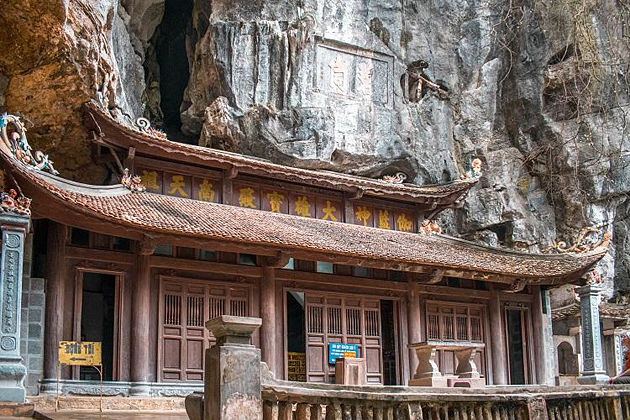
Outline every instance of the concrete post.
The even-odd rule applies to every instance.
[[[260,372],[261,358],[260,350],[251,344],[251,335],[263,324],[260,318],[230,316],[224,315],[208,321],[205,326],[212,332],[217,341],[215,345],[206,351],[204,383],[204,400],[203,419],[208,420],[239,420],[243,419],[262,420],[261,376]]]
[[[600,384],[607,383],[609,379],[605,372],[603,361],[600,324],[599,309],[600,293],[603,288],[599,285],[594,284],[577,288],[576,290],[580,299],[582,331],[582,371],[577,381],[581,384]]]
[[[10,212],[1,212],[0,217],[2,236],[2,250],[0,266],[0,401],[25,403],[26,392],[23,382],[27,372],[26,368],[22,363],[20,348],[21,302],[24,247],[24,240],[30,221],[28,216]]]

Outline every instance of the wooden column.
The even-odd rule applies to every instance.
[[[421,315],[417,281],[410,279],[408,283],[409,292],[408,295],[408,304],[407,313],[408,319],[407,323],[408,327],[408,344],[416,343],[421,341]],[[414,349],[409,349],[409,360],[410,368],[409,372],[410,378],[413,378],[418,364],[418,358]],[[406,346],[404,342],[402,346]]]
[[[555,385],[555,353],[551,321],[551,314],[550,309],[545,291],[541,290],[541,286],[534,286],[533,294],[532,317],[534,340],[534,350],[537,384],[551,385]]]
[[[150,389],[148,382],[150,373],[149,366],[149,346],[150,314],[150,285],[151,281],[150,270],[150,256],[153,251],[152,247],[140,245],[137,252],[135,278],[132,282],[131,347],[131,354],[130,373],[132,384],[129,394],[136,395],[149,395]]]
[[[65,292],[64,285],[67,275],[67,268],[65,260],[65,249],[67,234],[67,227],[51,221],[48,229],[47,248],[47,270],[45,303],[46,307],[45,316],[44,341],[44,379],[53,379],[57,377],[58,350],[59,341],[63,339],[64,299]],[[49,389],[54,389],[52,384]]]
[[[493,290],[489,303],[489,318],[490,330],[487,336],[490,340],[492,359],[493,381],[493,385],[504,385],[508,383],[507,368],[507,352],[505,338],[505,333],[502,320],[502,313],[499,296],[497,292]]]
[[[260,284],[260,315],[262,319],[260,342],[262,360],[267,363],[270,370],[278,377],[280,370],[277,364],[275,350],[279,344],[276,335],[276,316],[275,269],[266,265],[263,269],[263,277]]]

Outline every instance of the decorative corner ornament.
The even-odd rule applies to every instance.
[[[422,222],[422,223],[420,227],[420,233],[422,233],[426,235],[433,235],[442,233],[442,230],[440,226],[434,221],[432,221],[427,219]]]
[[[482,159],[476,158],[472,160],[470,169],[464,174],[460,176],[460,179],[465,180],[471,180],[480,178],[482,175],[482,166],[483,164],[481,160]]]
[[[0,207],[2,212],[7,213],[14,213],[22,215],[31,216],[30,204],[31,206],[31,199],[24,196],[18,197],[18,193],[14,189],[10,189],[8,193],[6,192],[0,192]]]
[[[594,269],[590,271],[583,277],[586,281],[586,285],[592,286],[595,285],[599,285],[603,283],[603,279],[602,279],[601,275],[597,269]]]
[[[123,175],[121,179],[121,184],[133,192],[143,192],[147,189],[142,183],[141,177],[136,175],[131,175],[128,169],[125,167]]]
[[[518,293],[524,290],[527,284],[527,280],[525,279],[515,279],[506,291],[508,293]]]
[[[5,113],[0,116],[0,130],[1,148],[6,152],[11,154],[14,158],[23,163],[34,167],[39,170],[48,172],[54,175],[58,175],[60,173],[53,168],[53,163],[46,154],[40,151],[33,152],[31,147],[28,142],[26,135],[26,129],[19,117]],[[14,130],[10,131],[8,129],[10,124],[13,126]]]
[[[382,180],[389,183],[396,184],[403,184],[407,178],[406,174],[402,172],[398,172],[392,175],[386,175],[382,176]]]
[[[136,119],[135,124],[136,128],[142,133],[162,139],[166,139],[168,135],[162,131],[151,126],[150,122],[147,118],[141,117]]]
[[[611,232],[604,232],[600,229],[592,227],[588,227],[581,230],[578,235],[576,242],[573,245],[569,246],[563,241],[555,242],[549,247],[544,250],[545,252],[554,251],[558,253],[583,253],[599,249],[607,249],[610,244],[612,236]]]

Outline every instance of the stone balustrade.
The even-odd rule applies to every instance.
[[[331,385],[297,384],[293,382],[278,381],[273,384],[264,384],[262,388],[263,410],[263,420],[363,420],[368,419],[435,420],[618,420],[630,418],[630,388],[617,386],[593,387],[489,387],[483,390],[441,389],[366,386],[362,387],[343,387]]]
[[[192,420],[237,420],[246,419],[275,420],[615,420],[630,419],[630,387],[621,385],[596,385],[568,387],[532,386],[490,386],[482,388],[454,388],[379,386],[372,385],[352,386],[293,382],[276,380],[260,359],[260,351],[251,344],[251,335],[260,325],[260,319],[224,316],[208,321],[207,326],[217,339],[217,345],[207,350],[206,365],[205,393],[194,393],[186,398],[186,411]]]

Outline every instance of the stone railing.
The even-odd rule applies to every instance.
[[[630,419],[630,388],[617,386],[595,387],[488,387],[482,390],[448,389],[430,389],[417,387],[343,387],[336,385],[317,385],[278,381],[272,384],[264,384],[262,388],[263,410],[263,420],[307,419],[346,420],[371,419],[434,420],[610,420]]]
[[[348,386],[292,382],[275,380],[260,359],[260,351],[250,344],[251,333],[261,324],[259,319],[222,316],[206,323],[217,339],[217,345],[207,351],[206,358],[205,392],[192,394],[186,400],[186,409],[190,418],[197,420],[371,420],[630,420],[630,387],[617,385],[561,387],[531,386],[468,388],[448,388],[381,386]]]

